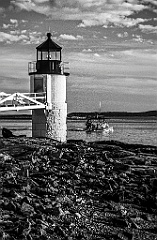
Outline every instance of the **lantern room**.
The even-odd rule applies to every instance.
[[[47,40],[41,44],[37,47],[36,46],[37,52],[37,61],[35,62],[30,62],[28,68],[29,66],[29,75],[36,73],[39,74],[60,74],[69,75],[67,69],[68,69],[67,65],[65,68],[65,63],[62,63],[62,48],[51,39],[51,33],[47,33]]]
[[[51,60],[56,61],[61,61],[61,50],[62,48],[54,42],[52,41],[51,37],[51,33],[47,33],[47,40],[43,43],[39,45],[36,49],[37,49],[37,61],[43,61],[43,60],[47,61]]]

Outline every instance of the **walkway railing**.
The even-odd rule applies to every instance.
[[[62,102],[48,103],[46,97],[46,92],[42,92],[38,93],[16,93],[12,94],[0,93],[0,112],[9,111],[29,110],[42,109],[44,109],[48,111],[50,110],[57,111],[66,107],[66,104]]]
[[[21,93],[7,94],[3,93],[2,95],[0,92],[0,112],[3,111],[7,111],[14,110],[18,111],[19,110],[25,110],[40,109],[44,109],[46,105],[46,93],[44,92],[40,93]]]

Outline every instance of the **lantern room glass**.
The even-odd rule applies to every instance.
[[[37,51],[37,61],[44,60],[56,60],[61,61],[61,51],[54,51],[50,50],[52,51]]]

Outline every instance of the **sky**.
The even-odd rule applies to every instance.
[[[63,61],[69,62],[70,71],[70,75],[67,79],[67,94],[68,112],[117,111],[137,112],[153,110],[157,110],[157,0],[4,0],[0,0],[0,92],[12,93],[16,92],[29,93],[29,87],[28,62],[36,61],[36,47],[47,39],[46,35],[49,30],[52,34],[52,39],[63,48]]]

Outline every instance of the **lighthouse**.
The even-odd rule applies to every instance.
[[[62,47],[55,43],[52,39],[51,33],[47,33],[47,39],[43,43],[36,47],[36,61],[28,63],[28,70],[30,78],[30,94],[36,94],[36,100],[39,96],[39,100],[45,105],[45,109],[36,109],[32,110],[32,137],[48,137],[56,140],[62,142],[66,141],[67,129],[66,118],[67,120],[67,113],[66,90],[66,83],[69,72],[68,68],[62,60]]]

